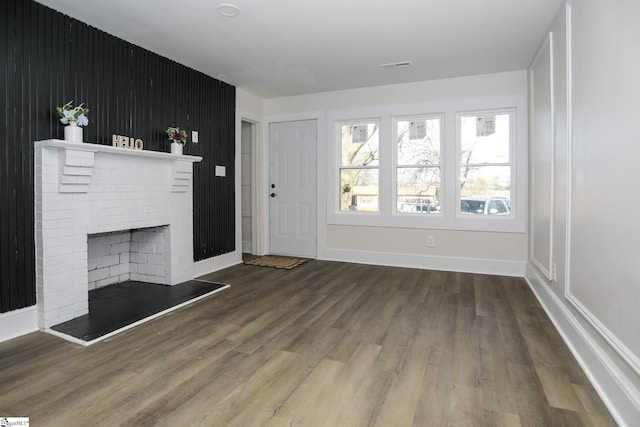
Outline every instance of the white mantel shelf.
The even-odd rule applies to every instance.
[[[173,192],[185,192],[192,182],[192,163],[200,162],[202,157],[183,155],[177,155],[161,152],[118,147],[89,143],[79,143],[53,139],[35,142],[36,152],[43,149],[50,149],[63,150],[64,157],[61,161],[59,184],[59,192],[64,193],[83,193],[88,191],[94,167],[96,156],[115,155],[122,155],[129,159],[145,159],[157,161],[171,162],[171,187]]]
[[[85,142],[81,143],[71,142],[55,139],[35,141],[36,146],[70,149],[81,151],[96,152],[102,152],[106,153],[124,155],[168,159],[174,159],[196,163],[201,161],[203,157],[186,155],[176,155],[169,153],[147,150],[142,150],[109,146],[105,145]]]

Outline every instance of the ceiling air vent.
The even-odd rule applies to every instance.
[[[389,69],[404,68],[413,66],[411,61],[401,61],[399,62],[380,64],[379,66],[380,68]]]

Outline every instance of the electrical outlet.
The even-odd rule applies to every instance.
[[[192,133],[192,141],[195,145],[196,144],[199,142],[198,139],[198,131],[193,130]]]
[[[428,236],[427,237],[427,247],[432,248],[436,247],[435,246],[435,241],[434,236],[430,235]]]
[[[556,263],[553,263],[552,266],[552,281],[555,282],[557,281],[557,268]]]

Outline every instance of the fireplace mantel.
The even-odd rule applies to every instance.
[[[129,148],[124,148],[98,144],[88,143],[78,143],[55,139],[49,139],[51,140],[36,141],[36,146],[47,147],[54,147],[74,150],[79,151],[100,152],[128,156],[136,156],[163,159],[174,159],[183,161],[200,162],[203,157],[184,155],[176,155],[169,153],[147,150],[141,150]]]
[[[36,280],[39,326],[44,329],[88,313],[87,236],[91,234],[149,227],[168,226],[169,239],[166,284],[173,285],[193,279],[193,163],[201,161],[201,157],[180,155],[144,150],[138,150],[86,143],[74,143],[58,140],[35,141],[35,196]]]

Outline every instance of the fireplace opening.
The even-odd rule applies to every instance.
[[[170,253],[168,226],[161,226],[93,234],[87,236],[88,252],[88,291],[94,290],[106,286],[127,281],[137,281],[156,284],[170,284],[168,279],[167,268],[170,264],[168,257]]]

